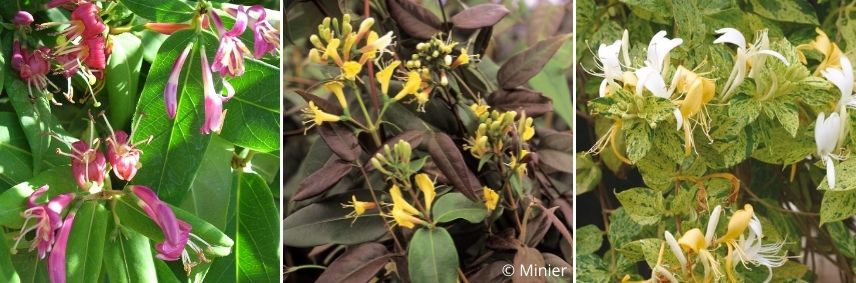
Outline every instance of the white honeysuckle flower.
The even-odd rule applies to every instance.
[[[772,278],[772,269],[784,265],[788,258],[780,252],[785,241],[769,244],[762,244],[763,235],[762,226],[757,216],[753,215],[752,219],[749,222],[749,232],[747,237],[740,236],[735,256],[744,266],[748,263],[758,266],[765,266],[768,270],[768,276],[764,282],[770,282]]]
[[[670,283],[679,283],[680,281],[669,271],[663,267],[658,265],[653,268],[652,273],[652,279],[656,278],[660,278],[659,277],[655,275],[661,275],[667,279]]]
[[[642,95],[643,89],[647,89],[655,96],[667,99],[671,98],[671,92],[666,87],[664,79],[661,76],[658,70],[650,66],[645,66],[636,70],[635,74],[638,79],[636,87],[636,95]]]
[[[617,80],[621,80],[623,73],[619,59],[619,54],[621,50],[622,40],[616,40],[612,45],[601,44],[598,49],[597,56],[600,63],[599,67],[603,73],[594,75],[604,77],[599,89],[599,96],[602,97],[606,95],[606,87],[611,83]]]
[[[763,66],[767,56],[759,56],[764,55],[772,56],[782,61],[785,65],[789,64],[785,57],[776,51],[769,49],[769,39],[766,30],[757,31],[755,41],[751,46],[747,47],[745,38],[741,32],[733,28],[723,28],[715,31],[716,34],[722,34],[713,43],[720,44],[729,43],[737,46],[734,66],[724,87],[724,96],[727,97],[731,95],[743,81],[747,76],[751,78],[756,76],[760,70],[759,66]]]
[[[841,133],[841,121],[838,113],[833,113],[826,117],[824,113],[820,113],[815,124],[815,138],[817,149],[817,155],[819,156],[826,168],[827,174],[827,182],[831,190],[835,188],[835,172],[833,159],[841,160],[841,157],[834,154],[835,148]]]
[[[841,97],[838,103],[839,110],[842,107],[856,107],[856,97],[853,96],[854,80],[853,72],[851,63],[846,56],[840,56],[840,62],[841,68],[831,67],[825,69],[821,71],[822,75],[839,89],[841,93]]]
[[[649,43],[647,51],[647,57],[645,63],[646,66],[653,67],[663,77],[665,70],[664,66],[669,58],[669,52],[684,41],[680,38],[676,38],[670,39],[666,38],[666,31],[660,31],[654,35]]]
[[[705,235],[705,240],[709,245],[712,244],[715,239],[715,231],[722,211],[722,207],[718,204],[713,210],[710,216]]]
[[[669,231],[665,231],[664,234],[666,242],[672,252],[681,264],[682,268],[686,267],[687,260],[677,241],[673,235]]]

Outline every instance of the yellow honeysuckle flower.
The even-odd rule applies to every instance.
[[[341,82],[337,81],[331,81],[323,84],[323,88],[333,93],[340,105],[344,109],[348,109],[346,100],[343,91],[344,86]]]
[[[524,114],[519,121],[518,129],[520,136],[523,141],[528,141],[535,135],[535,130],[533,126],[533,119],[530,117],[526,117],[524,112]]]
[[[432,88],[426,88],[422,90],[415,93],[414,92],[414,96],[418,104],[418,111],[425,112],[424,108],[425,104],[429,101]]]
[[[829,67],[835,67],[840,68],[840,59],[843,55],[841,50],[836,43],[832,42],[824,31],[817,27],[816,30],[817,34],[816,38],[809,43],[797,46],[799,60],[804,64],[806,64],[806,59],[801,50],[806,49],[815,49],[824,55],[824,59],[818,66],[815,72],[816,76],[820,71],[827,69]]]
[[[403,89],[397,93],[393,99],[397,101],[403,99],[407,95],[412,94],[416,94],[419,90],[422,83],[422,79],[419,73],[415,71],[409,71],[406,82]]]
[[[332,58],[336,64],[341,66],[342,65],[342,61],[338,53],[338,48],[340,44],[340,39],[336,38],[332,38],[328,43],[321,58],[324,59],[328,58]]]
[[[490,108],[490,106],[479,101],[479,102],[470,105],[470,109],[474,112],[476,117],[480,117],[484,114],[487,113]]]
[[[393,205],[394,209],[398,208],[407,213],[413,215],[418,215],[419,211],[406,201],[403,197],[399,187],[397,185],[393,185],[390,190],[390,194],[393,201]]]
[[[751,204],[745,204],[744,209],[738,210],[733,214],[729,221],[726,234],[719,238],[716,242],[723,242],[736,241],[740,235],[742,235],[748,226],[754,215],[753,208]]]
[[[453,67],[462,66],[467,64],[470,62],[470,58],[467,52],[467,48],[463,48],[459,51],[461,52],[452,63],[449,67],[455,68]]]
[[[522,148],[517,156],[516,154],[516,156],[512,154],[511,159],[511,163],[510,161],[509,167],[517,171],[518,176],[522,176],[526,175],[527,169],[527,164],[520,161],[524,158],[529,154],[528,150],[523,149]]]
[[[705,239],[705,235],[697,228],[693,228],[685,233],[677,242],[683,249],[694,252],[699,257],[700,261],[705,267],[705,277],[704,282],[710,282],[715,278],[719,278],[723,276],[718,262],[714,256],[708,250],[708,244]]]
[[[699,228],[693,228],[685,233],[678,241],[679,245],[686,250],[690,250],[696,253],[698,253],[702,250],[707,248],[707,244],[705,240],[704,235]]]
[[[436,195],[434,183],[427,174],[423,173],[415,174],[415,181],[417,186],[423,194],[425,203],[425,209],[430,211],[434,199]]]
[[[692,128],[689,123],[690,119],[700,112],[706,104],[712,100],[715,94],[715,83],[710,79],[701,76],[681,66],[677,68],[675,79],[676,83],[675,86],[678,91],[686,94],[683,100],[679,102],[679,110],[676,114],[678,128],[684,128],[685,148],[685,154],[689,155],[694,144],[692,133]]]
[[[485,205],[489,211],[492,211],[496,209],[499,200],[499,196],[497,192],[491,189],[484,185],[483,190]]]
[[[381,91],[385,96],[388,92],[389,84],[393,74],[395,70],[402,62],[398,60],[396,60],[391,63],[385,68],[376,74],[376,78],[381,85]]]
[[[367,210],[376,208],[377,204],[373,202],[368,202],[358,201],[355,195],[352,195],[352,199],[350,203],[342,204],[342,208],[353,208],[355,211],[348,215],[348,217],[358,217],[364,214]]]
[[[384,53],[391,44],[394,37],[392,30],[384,35],[385,36],[379,37],[375,32],[371,31],[366,41],[366,45],[362,48],[360,50],[363,54],[360,59],[360,63],[364,63],[371,59],[373,59],[377,57],[378,52]]]
[[[399,226],[408,228],[413,229],[416,223],[423,223],[423,221],[409,213],[400,208],[394,207],[391,212],[392,216],[394,220]]]
[[[322,110],[315,105],[314,101],[309,101],[308,107],[302,110],[304,114],[302,115],[307,119],[303,124],[311,124],[305,129],[309,130],[308,129],[316,125],[321,125],[325,122],[336,122],[341,120],[341,117],[333,114],[327,113]]]
[[[348,80],[349,80],[353,81],[360,72],[362,68],[362,65],[356,62],[352,61],[348,61],[343,64],[341,68],[343,77]]]

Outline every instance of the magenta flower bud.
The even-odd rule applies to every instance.
[[[72,143],[72,170],[76,183],[85,191],[90,191],[92,187],[96,187],[95,192],[100,191],[101,187],[103,186],[106,168],[106,160],[103,153],[92,148],[83,140]]]
[[[185,48],[173,64],[172,70],[166,85],[164,92],[164,100],[168,115],[170,119],[174,119],[176,114],[177,106],[177,89],[181,71],[188,55],[192,48],[192,41]]]
[[[129,140],[128,134],[123,131],[116,131],[114,136],[107,139],[108,146],[107,151],[107,156],[109,161],[112,166],[114,174],[121,180],[130,181],[135,175],[141,166],[140,159],[141,151],[131,144]]]
[[[275,29],[266,19],[266,10],[260,5],[254,5],[247,11],[247,15],[258,14],[257,18],[254,20],[251,19],[252,23],[252,29],[254,37],[254,47],[253,54],[256,59],[262,58],[266,53],[275,54],[279,47],[279,30]]]
[[[74,21],[79,21],[83,25],[82,36],[85,38],[91,38],[95,36],[100,35],[106,30],[106,26],[101,19],[99,15],[99,9],[94,3],[82,3],[72,12],[71,19]]]
[[[11,65],[13,69],[19,71],[21,67],[21,65],[25,64],[25,60],[24,55],[21,50],[20,43],[17,39],[13,43],[12,50],[12,54]]]
[[[47,184],[36,190],[28,197],[27,204],[28,209],[21,214],[26,219],[19,235],[15,237],[16,241],[13,250],[29,231],[35,232],[29,251],[38,250],[38,254],[40,258],[44,258],[47,253],[50,252],[55,240],[55,231],[60,228],[62,224],[61,213],[69,204],[74,198],[73,194],[65,194],[54,197],[44,204],[38,204],[37,199],[43,195],[48,190]]]
[[[18,11],[15,15],[13,19],[13,23],[18,26],[27,26],[34,22],[34,18],[33,17],[29,12],[25,11]]]
[[[223,122],[225,118],[226,111],[223,110],[223,103],[231,98],[234,94],[234,90],[231,85],[227,81],[223,80],[223,86],[227,93],[225,97],[222,96],[215,91],[213,80],[206,53],[204,46],[201,46],[201,59],[204,99],[205,120],[200,131],[203,134],[209,134],[213,132],[219,132],[221,130]]]
[[[209,14],[220,34],[220,43],[210,70],[220,73],[221,77],[232,77],[241,76],[245,71],[243,54],[250,55],[252,54],[239,37],[246,30],[248,18],[243,6],[239,6],[236,15],[235,23],[231,30],[226,31],[220,18],[212,9]]]
[[[191,226],[185,222],[177,219],[169,205],[161,201],[154,192],[144,186],[135,185],[130,188],[133,193],[139,198],[138,204],[151,219],[159,226],[163,233],[165,239],[161,242],[156,244],[156,249],[158,253],[156,257],[162,260],[173,261],[183,257],[184,249],[189,240]]]
[[[49,256],[47,265],[49,270],[49,278],[52,283],[66,283],[66,256],[68,240],[75,216],[75,212],[70,212],[63,222],[58,234],[52,251]]]

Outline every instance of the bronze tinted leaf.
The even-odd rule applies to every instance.
[[[441,20],[429,10],[409,0],[387,0],[390,14],[404,31],[411,36],[422,39],[428,39],[438,32],[442,24]]]
[[[356,137],[353,132],[344,125],[340,123],[326,123],[318,128],[319,135],[335,154],[345,161],[354,161],[359,155],[361,151]]]
[[[316,282],[369,282],[375,275],[379,271],[383,268],[386,263],[390,261],[390,256],[388,250],[381,244],[372,242],[366,243],[350,248],[343,254],[331,263],[321,275]]]
[[[519,269],[521,266],[526,267],[533,267],[533,268],[545,266],[545,261],[543,255],[536,249],[528,247],[522,247],[518,249],[513,261],[513,266]],[[523,270],[515,270],[514,275],[512,278],[512,282],[517,283],[542,283],[546,281],[545,277],[541,276],[527,276]]]
[[[298,201],[319,195],[331,187],[351,171],[351,164],[347,163],[339,158],[333,157],[322,167],[315,172],[308,176],[301,182],[297,191],[293,196],[293,200]]]
[[[455,15],[451,19],[455,27],[463,29],[475,29],[492,26],[498,22],[508,14],[509,10],[502,5],[498,4],[479,4],[466,9]]]
[[[328,113],[339,115],[341,115],[342,111],[341,107],[333,103],[326,99],[320,97],[308,92],[301,90],[295,90],[295,92],[299,94],[306,102],[313,101],[318,108]]]
[[[516,111],[518,112],[525,111],[528,117],[536,117],[552,111],[552,103],[550,98],[543,96],[541,93],[526,89],[518,88],[520,89],[504,90],[498,90],[492,93],[487,99],[487,101],[490,106],[503,111]]]
[[[516,54],[506,61],[499,70],[497,74],[497,81],[503,89],[511,89],[526,84],[529,80],[540,72],[546,64],[563,44],[570,38],[570,34],[565,34],[548,38],[539,42],[525,50]]]
[[[454,188],[472,200],[477,201],[481,199],[476,194],[481,188],[480,182],[467,166],[460,151],[450,137],[444,133],[437,132],[428,142],[428,150],[431,157],[438,168],[446,177]]]

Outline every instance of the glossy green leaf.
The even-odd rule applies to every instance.
[[[370,200],[371,196],[368,190],[361,190],[338,195],[329,198],[302,208],[287,216],[282,224],[282,229],[287,232],[283,234],[283,242],[285,246],[308,247],[332,243],[350,245],[371,241],[379,238],[387,232],[383,218],[379,215],[377,210],[371,210],[356,219],[347,216],[354,209],[343,208],[341,204],[349,202],[353,194],[358,200]]]
[[[472,223],[480,223],[487,215],[487,209],[483,203],[471,201],[462,194],[457,192],[450,192],[440,197],[433,205],[433,220],[438,223],[443,223],[452,221],[456,219],[463,219]]]
[[[156,280],[162,283],[180,283],[181,281],[177,279],[174,273],[170,269],[168,265],[163,261],[159,260],[155,260],[154,262],[157,275]]]
[[[237,260],[238,282],[279,282],[279,259],[281,255],[281,246],[279,242],[279,213],[273,201],[273,197],[269,188],[262,178],[254,173],[237,172],[233,184],[237,203],[234,219],[237,230],[235,245],[235,256]]]
[[[19,276],[21,282],[35,283],[38,282],[49,282],[48,271],[45,260],[42,260],[38,257],[37,252],[24,252],[22,251],[17,254],[12,256],[12,262]]]
[[[137,15],[155,22],[173,22],[171,23],[183,22],[191,19],[194,14],[194,7],[187,2],[180,0],[121,0],[121,3]]]
[[[233,177],[231,165],[234,147],[229,143],[218,137],[212,137],[211,142],[204,155],[197,178],[193,180],[192,186],[187,197],[183,201],[181,208],[196,215],[220,229],[225,229],[228,217],[228,205],[224,205],[224,200],[230,199],[232,190],[231,185]]]
[[[6,239],[0,235],[0,282],[16,283],[20,282],[20,277],[17,272],[14,266],[11,258],[9,253],[10,249],[6,242]]]
[[[134,123],[140,123],[139,128],[133,134],[132,139],[135,143],[153,136],[151,143],[139,146],[145,153],[141,157],[142,168],[132,182],[147,186],[158,193],[159,197],[172,204],[178,204],[189,190],[198,173],[206,149],[211,136],[200,134],[201,125],[204,120],[203,97],[199,49],[200,42],[206,42],[209,58],[214,55],[216,39],[212,36],[199,36],[192,30],[185,30],[174,33],[162,44],[158,54],[158,59],[151,65],[137,108]],[[163,92],[174,62],[178,56],[190,42],[194,42],[194,46],[186,61],[179,79],[177,112],[175,119],[168,119],[163,98]]]
[[[67,277],[69,282],[99,282],[99,278],[102,267],[102,260],[104,253],[105,240],[107,228],[107,222],[110,216],[104,206],[96,201],[86,201],[77,212],[68,239],[66,259],[67,263]]]
[[[106,88],[109,99],[108,110],[108,115],[111,126],[117,129],[124,128],[131,120],[136,102],[139,94],[138,87],[142,62],[143,50],[141,46],[142,41],[136,36],[130,33],[123,33],[116,36],[112,36],[113,47],[105,69],[106,79]]]
[[[156,278],[157,274],[151,250],[153,250],[147,238],[141,234],[129,229],[117,229],[116,226],[111,224],[110,235],[107,239],[104,256],[104,268],[110,282],[144,282],[152,278]]]
[[[279,68],[253,59],[246,59],[245,64],[246,72],[238,78],[229,80],[235,89],[235,96],[223,105],[227,113],[220,136],[237,145],[262,152],[272,152],[279,149],[280,133],[280,115],[279,107],[280,103],[279,88],[280,81]]]
[[[11,186],[29,179],[33,174],[32,164],[33,160],[26,137],[18,122],[18,118],[14,113],[6,112],[0,112],[0,185],[5,184]],[[0,192],[5,190],[9,187],[2,187]]]
[[[458,256],[454,241],[445,229],[440,227],[436,227],[432,229],[426,228],[419,228],[415,233],[409,244],[407,257],[408,261],[408,269],[411,281],[415,283],[430,282],[436,282],[441,283],[452,282],[456,282],[458,277],[457,271],[459,264]]]

